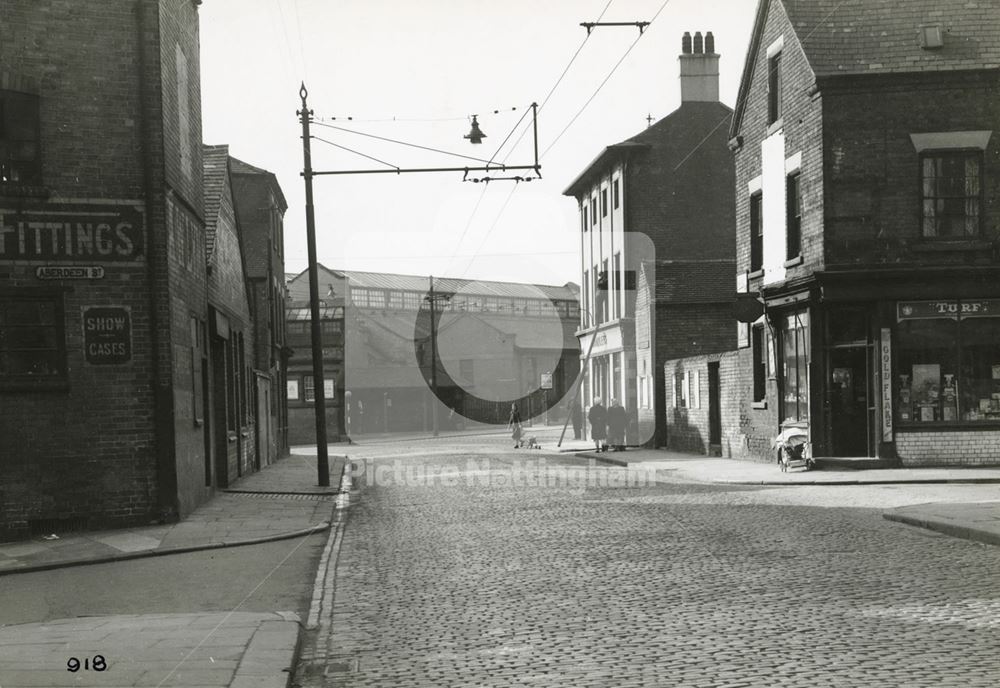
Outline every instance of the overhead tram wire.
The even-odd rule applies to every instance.
[[[591,34],[589,31],[572,56],[555,82],[548,92],[536,111],[536,116],[545,106],[562,81],[590,38]],[[479,198],[456,246],[456,253],[465,237],[468,230],[488,189],[488,185],[484,185]],[[517,138],[503,161],[505,163],[527,132],[526,128]],[[607,12],[614,0],[608,0],[597,20],[599,22]],[[514,191],[519,185],[515,184],[502,209],[506,207]],[[486,239],[499,218],[499,214],[491,228],[486,235]],[[449,262],[445,269],[450,268],[452,260]]]
[[[394,169],[399,170],[399,166],[384,161],[369,155],[360,152],[342,145],[333,142],[318,136],[312,135],[311,138],[328,144],[335,147],[355,154],[373,161],[387,166]]]
[[[489,160],[474,157],[434,148],[371,134],[329,124],[314,120],[313,124],[324,127],[375,139],[397,144],[461,158],[483,163],[492,164]]]
[[[539,157],[544,157],[581,115],[607,83],[634,48],[647,32],[643,30],[635,39],[594,92],[560,132],[544,150]],[[665,0],[649,22],[650,26],[662,12],[671,0]]]

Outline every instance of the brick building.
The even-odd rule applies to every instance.
[[[704,309],[696,323],[684,316],[682,303],[661,303],[666,291],[655,289],[656,280],[682,280],[699,272],[699,264],[714,275],[720,262],[733,261],[733,169],[726,130],[733,112],[719,101],[718,60],[711,31],[703,36],[684,34],[680,62],[681,107],[635,136],[606,148],[563,192],[578,201],[581,222],[582,288],[580,345],[586,373],[581,403],[586,410],[598,396],[607,404],[610,398],[619,398],[631,415],[628,444],[651,443],[662,445],[666,440],[667,389],[660,372],[664,361],[691,352],[682,342],[700,341],[703,351],[732,348],[734,341],[731,312],[723,315]],[[717,280],[709,280],[716,292],[704,296],[719,303],[731,301],[731,288],[721,288]],[[645,293],[636,293],[637,277],[645,264]]]
[[[329,435],[406,431],[427,431],[433,429],[433,408],[438,405],[438,428],[445,430],[463,425],[469,420],[496,423],[507,422],[511,400],[520,399],[522,416],[542,415],[543,397],[561,400],[578,373],[577,343],[572,333],[579,316],[576,285],[555,286],[434,278],[436,341],[431,343],[428,298],[433,280],[429,277],[353,271],[333,271],[319,265],[325,380],[327,387],[328,431]],[[289,281],[288,341],[294,352],[289,362],[288,389],[290,441],[294,444],[315,442],[315,435],[307,272]],[[551,390],[542,390],[541,377],[551,373]],[[434,380],[430,374],[435,347],[439,362]],[[429,388],[435,381],[443,403],[436,402]],[[564,365],[558,365],[564,351],[571,351]],[[554,410],[549,419],[562,414]]]
[[[236,238],[224,173],[210,184],[215,248],[207,247],[205,172],[201,133],[198,2],[191,0],[147,0],[70,4],[49,0],[8,0],[0,6],[0,399],[0,454],[4,467],[0,487],[0,539],[87,528],[126,526],[182,516],[210,497],[226,478],[254,466],[253,444],[236,442],[240,451],[214,464],[211,438],[214,371],[219,360],[212,351],[226,312],[246,329],[248,314]],[[235,376],[246,368],[246,356],[229,351],[228,368]],[[252,436],[252,423],[242,414],[238,428]],[[81,52],[81,42],[115,49]],[[217,171],[214,153],[207,167]]]
[[[808,426],[814,455],[877,457],[907,465],[1000,463],[1000,145],[1000,3],[915,0],[889,12],[877,1],[763,0],[759,4],[731,131],[736,161],[738,290],[759,296],[766,315],[742,328],[738,387],[730,392],[742,399],[738,433],[729,439],[735,453],[773,460],[772,438],[789,423]]]
[[[256,416],[259,420],[257,428],[257,450],[261,465],[267,465],[288,452],[288,416],[285,391],[287,366],[289,351],[285,341],[285,312],[286,292],[284,276],[283,219],[288,205],[274,173],[230,157],[230,171],[244,256],[250,303],[253,311],[253,344]]]

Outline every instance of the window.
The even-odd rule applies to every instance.
[[[809,381],[808,377],[809,361],[809,321],[807,312],[801,311],[787,315],[781,323],[782,330],[783,396],[784,402],[782,420],[789,421],[806,421],[809,417],[808,401],[809,397]]]
[[[751,337],[753,384],[753,401],[758,402],[766,401],[767,356],[764,324],[757,324],[752,326]]]
[[[39,115],[38,96],[14,91],[0,90],[0,183],[31,184],[41,184],[41,176],[39,148]]]
[[[582,216],[583,230],[584,232],[588,231],[588,209],[585,205],[582,210]]]
[[[781,68],[782,55],[780,51],[770,57],[768,61],[768,125],[773,124],[782,118],[781,105],[781,91],[782,85]]]
[[[978,151],[957,151],[953,152],[938,152],[921,156],[922,203],[922,233],[925,238],[949,238],[974,237],[979,235],[982,200],[981,184],[982,154]]]
[[[983,313],[993,313],[1000,303],[995,300],[957,302],[901,302],[897,307],[895,405],[895,417],[899,422],[923,424],[938,422],[985,422],[1000,423],[1000,318]]]
[[[612,183],[612,192],[613,206],[616,210],[620,205],[619,188],[619,180],[615,179]]]
[[[291,401],[296,401],[300,400],[300,396],[299,379],[288,379],[286,382],[286,398]]]
[[[591,198],[591,207],[590,211],[591,217],[591,225],[596,225],[597,221],[597,203],[596,196]]]
[[[608,193],[606,188],[602,188],[601,193],[601,213],[602,217],[606,217],[608,213]]]
[[[342,331],[342,324],[340,321],[332,320],[321,320],[321,330],[322,334],[331,334],[329,335],[340,334]]]
[[[307,402],[315,402],[315,390],[314,377],[311,375],[304,375],[303,380],[304,400]],[[324,378],[324,389],[325,393],[324,398],[327,400],[335,400],[334,387],[334,380],[331,378]]]
[[[802,212],[801,189],[801,176],[798,171],[786,177],[786,259],[793,259],[801,254],[801,220]]]
[[[750,196],[750,270],[753,272],[762,269],[763,263],[763,233],[762,210],[762,193],[757,193]]]
[[[67,373],[62,308],[61,300],[57,296],[29,295],[4,295],[0,303],[0,383],[6,386],[35,385],[48,382],[65,382]]]

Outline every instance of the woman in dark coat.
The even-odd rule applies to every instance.
[[[590,409],[588,415],[588,420],[591,425],[591,437],[595,443],[595,447],[597,452],[605,451],[607,447],[606,441],[607,433],[607,413],[600,397],[596,397]]]
[[[624,408],[616,399],[613,398],[607,412],[608,442],[611,446],[613,451],[623,451],[625,447],[625,436],[627,421],[627,414]]]

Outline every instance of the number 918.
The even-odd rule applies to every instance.
[[[67,662],[67,670],[74,673],[82,669],[87,670],[104,671],[108,668],[106,660],[103,656],[98,654],[92,658],[83,658],[82,664],[80,659],[73,657],[69,658]]]

